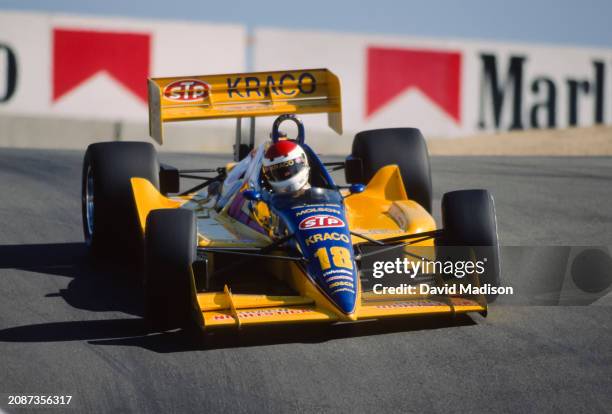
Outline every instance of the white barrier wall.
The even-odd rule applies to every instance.
[[[340,76],[343,88],[344,124],[347,138],[357,130],[404,126],[420,127],[428,137],[452,137],[499,130],[612,124],[612,50],[401,37],[259,28],[254,31],[252,54],[256,70],[328,67]],[[146,78],[152,76],[173,76],[246,71],[247,35],[244,26],[115,18],[98,18],[36,13],[0,12],[0,116],[9,117],[120,121],[142,126],[124,139],[146,137]],[[202,131],[186,127],[199,149],[229,147],[234,122],[208,121]],[[0,145],[31,145],[20,136],[31,137],[25,121],[21,123],[19,138],[4,122]],[[350,139],[331,141],[319,134],[329,152],[345,153],[350,146]],[[304,116],[308,127],[328,132],[325,115]],[[264,139],[269,131],[271,120],[258,120],[258,139]],[[217,132],[208,140],[200,139],[211,127],[229,133],[221,138]],[[49,141],[49,137],[39,134],[31,139]],[[49,132],[54,138],[62,134]]]
[[[113,120],[147,121],[146,78],[150,76],[189,75],[243,71],[245,67],[246,33],[242,26],[112,18],[88,18],[71,16],[27,13],[0,12],[0,115],[25,115]]]
[[[326,67],[337,73],[342,81],[345,130],[350,131],[386,127],[415,126],[421,128],[428,136],[447,137],[467,135],[483,131],[552,127],[585,126],[604,123],[612,125],[612,50],[605,50],[466,41],[300,31],[261,28],[255,31],[255,60],[257,70],[279,69],[298,67]],[[325,122],[316,120],[316,125],[323,128]]]

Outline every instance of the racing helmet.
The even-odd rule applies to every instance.
[[[273,190],[280,193],[285,193],[298,191],[308,184],[309,176],[309,167],[307,157],[305,152],[301,146],[290,140],[281,140],[268,146],[263,159],[263,173]]]

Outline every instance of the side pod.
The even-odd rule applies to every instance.
[[[131,180],[132,189],[138,216],[141,229],[144,235],[147,216],[153,209],[176,208],[180,207],[183,203],[179,201],[173,200],[166,197],[159,192],[151,182],[146,179],[134,177]]]

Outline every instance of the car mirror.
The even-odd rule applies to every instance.
[[[161,163],[160,165],[159,176],[160,192],[165,195],[169,193],[180,193],[180,177],[178,169],[169,165]]]
[[[349,155],[345,161],[345,178],[347,183],[364,183],[363,174],[363,168],[362,159]]]
[[[349,190],[351,194],[362,193],[365,189],[365,185],[359,183],[355,183],[350,185]]]
[[[258,191],[253,189],[249,189],[242,192],[244,198],[250,201],[260,201],[261,199],[261,193]]]

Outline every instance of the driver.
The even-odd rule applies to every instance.
[[[297,144],[292,140],[282,139],[267,148],[263,160],[263,173],[273,190],[278,193],[293,193],[310,188],[309,179],[310,169],[305,151]]]

